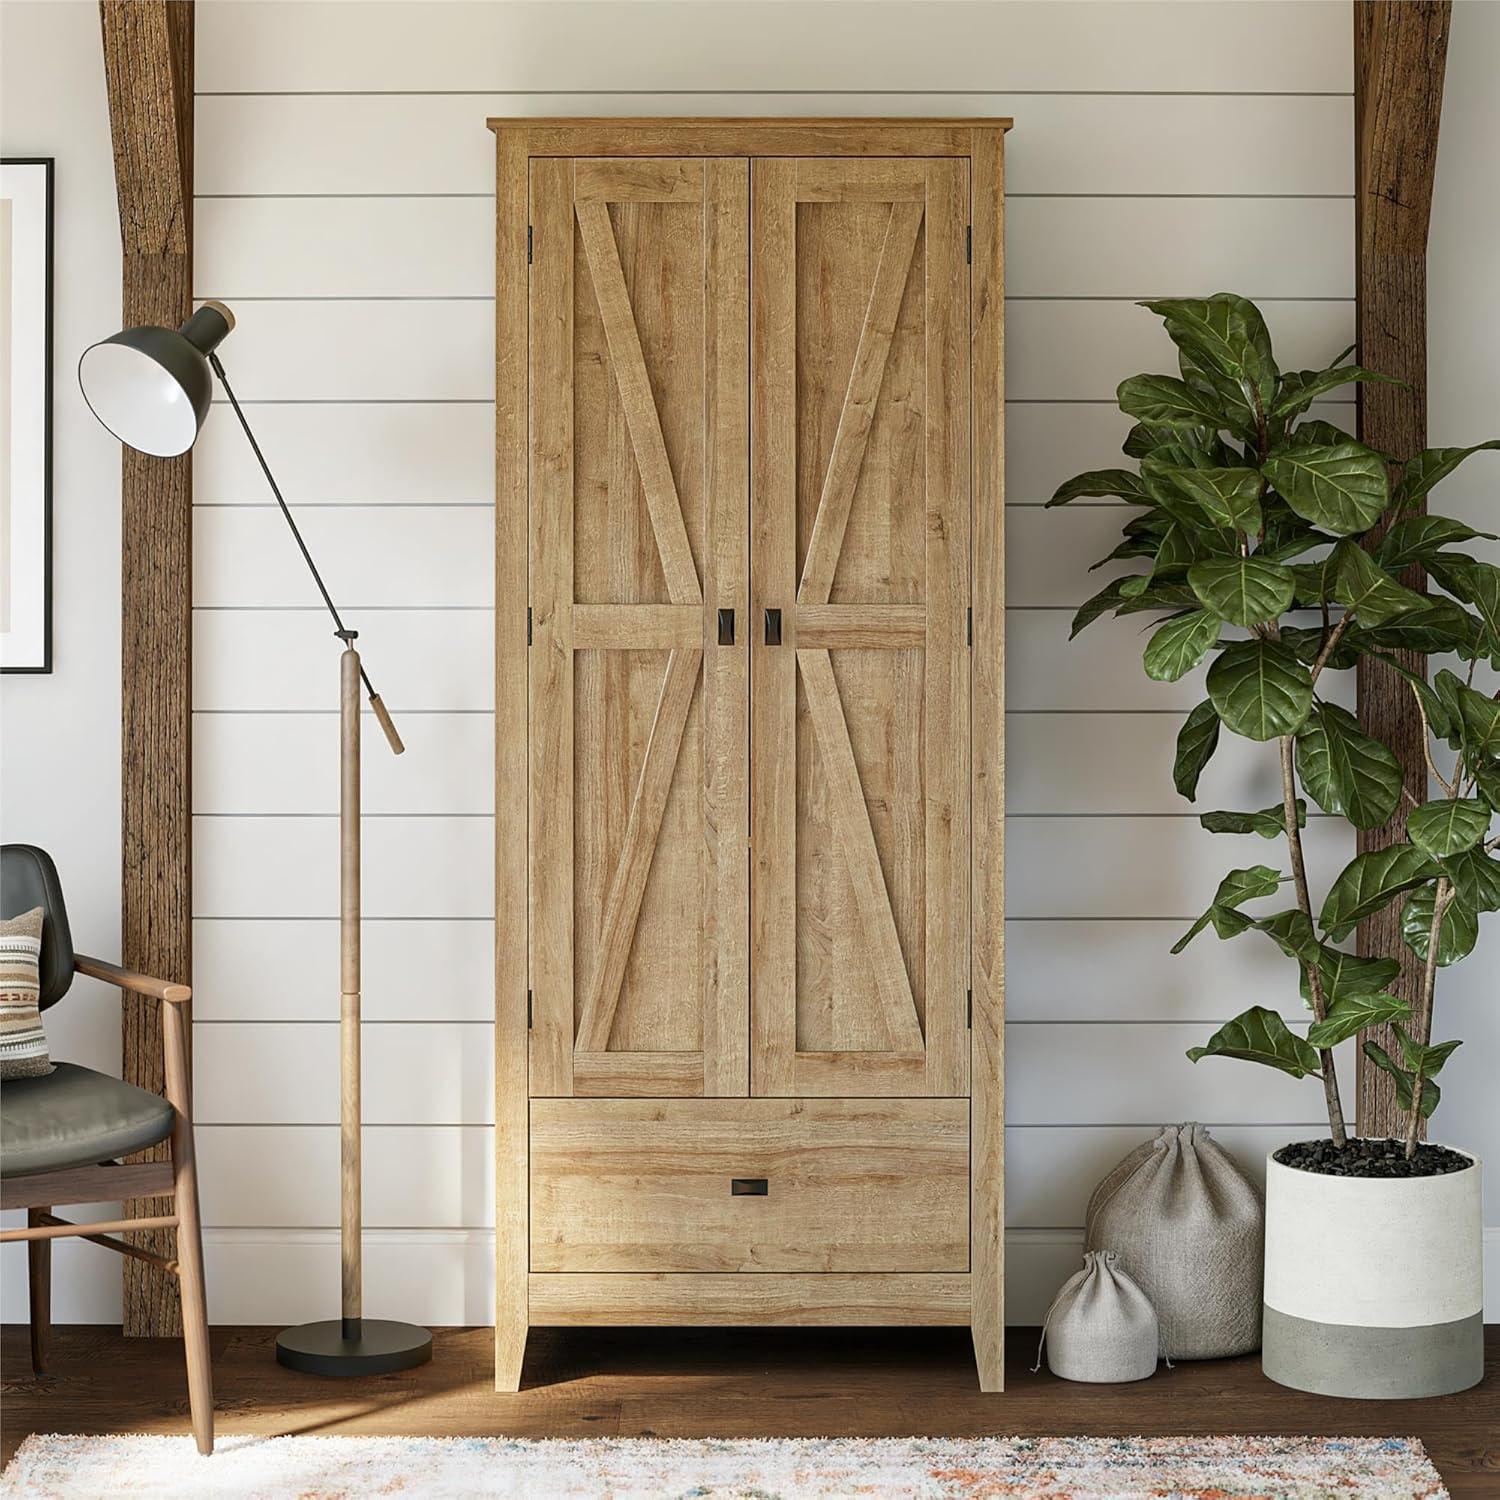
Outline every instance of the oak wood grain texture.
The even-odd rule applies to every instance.
[[[1004,1300],[1004,1058],[1005,982],[1004,959],[1005,582],[1004,429],[1004,134],[977,127],[972,136],[971,170],[973,255],[971,274],[972,503],[971,792],[971,1125],[972,1157],[971,1260],[974,1350],[982,1390],[1003,1390],[1005,1365]]]
[[[648,1436],[666,1437],[909,1436],[1210,1434],[1415,1435],[1421,1439],[1455,1500],[1493,1500],[1500,1463],[1500,1327],[1486,1328],[1486,1381],[1457,1396],[1398,1403],[1353,1403],[1280,1388],[1261,1375],[1259,1355],[1182,1364],[1130,1385],[1086,1385],[1033,1373],[1037,1329],[1014,1328],[1005,1402],[975,1389],[968,1334],[962,1327],[920,1328],[583,1329],[540,1329],[532,1335],[522,1391],[504,1402],[494,1399],[490,1328],[436,1329],[432,1362],[402,1375],[330,1382],[291,1380],[274,1359],[275,1327],[225,1326],[211,1329],[222,1433],[240,1437],[288,1434],[566,1438]],[[182,1373],[178,1347],[166,1340],[124,1340],[116,1327],[60,1326],[55,1331],[51,1378],[26,1379],[26,1330],[9,1325],[0,1332],[0,1363],[7,1371],[5,1400],[0,1406],[0,1458],[8,1462],[25,1435],[57,1431],[60,1401],[66,1404],[69,1429],[87,1434],[181,1432]],[[683,1278],[662,1278],[632,1295],[645,1317]],[[765,1295],[790,1282],[787,1296],[832,1277],[755,1277]]]
[[[532,1105],[532,1268],[534,1272],[964,1272],[968,1265],[968,1109],[964,1100],[538,1100]],[[733,1195],[732,1178],[766,1178],[765,1195]]]
[[[122,823],[122,950],[127,967],[187,983],[191,974],[191,713],[192,499],[190,458],[158,459],[124,447],[122,459]],[[100,13],[122,243],[122,316],[125,327],[147,324],[179,325],[192,307],[193,5],[185,0],[101,0]],[[172,1335],[181,1329],[177,1290],[171,1278],[135,1260],[125,1262],[123,1316],[128,1334]],[[122,1020],[123,1074],[127,1080],[156,1093],[162,1091],[162,1020],[156,1006],[127,996]],[[156,1232],[137,1241],[159,1255],[168,1253],[171,1236]],[[162,1204],[139,1200],[125,1206],[133,1218],[155,1213]],[[148,1154],[161,1160],[164,1145]]]
[[[757,118],[599,118],[547,119],[495,117],[486,123],[499,134],[516,137],[535,156],[728,156],[769,157],[870,156],[961,157],[969,155],[972,130],[983,124],[1001,131],[1010,128],[1011,120],[937,119]]]
[[[191,986],[155,978],[84,954],[75,954],[75,972],[116,985],[134,995],[139,995],[172,1004],[183,1004],[192,999]]]
[[[1357,430],[1362,441],[1403,461],[1426,447],[1427,238],[1436,161],[1451,5],[1448,0],[1354,0],[1357,293],[1357,355],[1363,365],[1400,378],[1402,385],[1369,384],[1357,387]],[[1405,787],[1418,804],[1426,799],[1428,783],[1421,719],[1409,685],[1385,664],[1362,656],[1357,668],[1358,714],[1363,728],[1390,746],[1402,765]],[[1359,925],[1357,952],[1400,959],[1403,969],[1392,990],[1415,1007],[1421,987],[1421,964],[1401,940],[1401,902],[1393,903]],[[1397,1106],[1392,1079],[1359,1056],[1357,1118],[1361,1134],[1383,1136],[1401,1133],[1405,1114]],[[1381,827],[1357,833],[1360,853],[1382,849],[1404,838],[1408,803],[1403,801],[1393,818]],[[1403,667],[1425,673],[1426,657],[1412,652],[1395,653]],[[1426,577],[1414,568],[1404,582],[1421,590]],[[1397,1045],[1387,1026],[1375,1033],[1386,1048]]]
[[[158,1197],[171,1193],[172,1173],[170,1162],[151,1161],[125,1165],[105,1165],[31,1174],[20,1178],[0,1179],[0,1209],[38,1206],[49,1207],[68,1204],[124,1201],[132,1197]]]
[[[495,1275],[494,1386],[501,1391],[517,1390],[527,1339],[527,1201],[529,912],[528,587],[529,557],[527,361],[528,335],[528,159],[512,138],[502,134],[496,138],[495,550],[495,949],[494,960]]]

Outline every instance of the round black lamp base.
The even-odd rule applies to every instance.
[[[306,1324],[283,1331],[277,1338],[277,1360],[280,1365],[306,1373],[330,1377],[346,1377],[384,1374],[413,1368],[429,1361],[432,1353],[432,1335],[424,1328],[402,1322],[367,1318],[354,1320],[335,1319]]]

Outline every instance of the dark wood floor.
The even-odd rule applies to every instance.
[[[1460,1396],[1422,1402],[1376,1403],[1327,1400],[1285,1390],[1263,1379],[1257,1358],[1185,1364],[1133,1386],[1085,1386],[1029,1372],[1037,1344],[1034,1330],[1012,1330],[1006,1394],[986,1397],[976,1391],[968,1336],[957,1330],[776,1330],[772,1331],[546,1330],[532,1334],[520,1395],[499,1396],[493,1391],[490,1330],[441,1330],[430,1365],[406,1374],[337,1383],[287,1372],[274,1363],[274,1329],[216,1328],[212,1342],[220,1433],[575,1436],[985,1435],[1284,1434],[1415,1435],[1423,1440],[1454,1496],[1500,1496],[1500,1326],[1487,1329],[1487,1379]],[[0,1339],[0,1447],[5,1462],[31,1431],[170,1433],[186,1431],[186,1389],[179,1344],[166,1340],[127,1340],[111,1328],[57,1328],[51,1374],[31,1376],[25,1327],[9,1326]]]

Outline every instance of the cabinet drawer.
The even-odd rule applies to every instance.
[[[963,1272],[969,1264],[969,1106],[964,1099],[822,1099],[600,1100],[536,1099],[530,1106],[530,1238],[532,1271]]]

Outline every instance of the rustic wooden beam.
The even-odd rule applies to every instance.
[[[191,458],[158,459],[125,447],[122,462],[122,945],[126,966],[187,984],[191,976],[191,815],[190,776],[191,582]],[[101,0],[100,13],[123,252],[122,325],[180,325],[192,308],[193,0]],[[142,1337],[175,1334],[181,1331],[177,1281],[156,1265],[131,1258],[124,1262],[124,1331]],[[164,1084],[160,1006],[127,993],[123,997],[123,1072],[125,1079],[159,1094]],[[173,1231],[160,1228],[131,1235],[136,1245],[163,1261],[174,1258]],[[170,1214],[170,1200],[152,1198],[129,1201],[127,1215],[162,1218]],[[165,1145],[134,1159],[162,1159]]]
[[[1426,254],[1451,6],[1450,0],[1354,0],[1354,48],[1358,360],[1363,365],[1401,378],[1406,385],[1367,384],[1358,386],[1358,434],[1365,443],[1402,461],[1426,447]],[[1358,712],[1362,727],[1391,746],[1402,765],[1406,787],[1418,802],[1427,800],[1427,781],[1421,721],[1409,686],[1385,664],[1362,656],[1357,671]],[[1403,969],[1394,991],[1413,1005],[1419,993],[1420,966],[1401,940],[1399,902],[1359,926],[1357,944],[1360,954],[1401,957]],[[1397,1135],[1404,1126],[1390,1078],[1359,1057],[1357,1120],[1361,1135]],[[1358,851],[1379,850],[1404,837],[1406,802],[1388,824],[1359,834]],[[1426,658],[1416,653],[1399,652],[1405,667],[1425,672]],[[1420,569],[1405,580],[1416,589],[1426,586]],[[1394,1038],[1382,1033],[1379,1040],[1394,1053]]]

